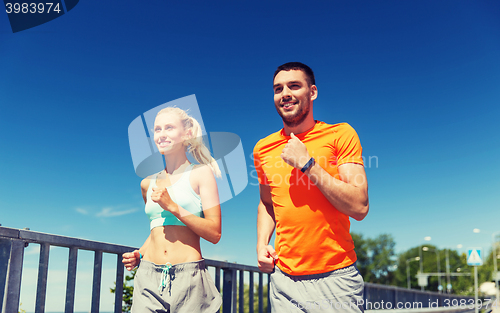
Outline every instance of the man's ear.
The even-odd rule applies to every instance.
[[[311,96],[311,100],[315,100],[317,98],[318,92],[316,85],[312,85],[310,88]]]

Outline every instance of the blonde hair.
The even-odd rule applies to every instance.
[[[184,142],[184,144],[187,148],[188,152],[194,157],[196,161],[202,164],[208,165],[216,177],[221,177],[221,172],[217,163],[215,159],[211,156],[210,152],[203,142],[202,131],[200,125],[196,119],[190,116],[183,110],[177,107],[166,107],[158,112],[157,116],[161,114],[168,113],[176,113],[180,119],[185,131],[191,130],[192,137]]]

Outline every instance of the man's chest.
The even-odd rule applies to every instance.
[[[273,187],[282,187],[286,188],[290,186],[304,186],[311,183],[304,180],[308,177],[297,168],[294,168],[286,163],[281,157],[282,150],[285,147],[286,141],[285,141],[262,154],[260,161],[268,182]],[[314,158],[316,163],[317,164],[331,175],[335,177],[338,173],[336,148],[332,144],[312,141],[303,141],[310,156]],[[298,161],[301,165],[307,163],[308,159]]]

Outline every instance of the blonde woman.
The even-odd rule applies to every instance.
[[[165,156],[166,166],[164,170],[143,180],[141,184],[142,193],[146,206],[145,210],[150,220],[151,233],[140,249],[123,255],[123,262],[128,271],[139,266],[134,279],[134,288],[132,313],[153,312],[174,312],[178,313],[207,312],[215,312],[220,308],[221,298],[205,266],[200,247],[200,237],[216,244],[221,236],[221,214],[217,187],[214,175],[221,177],[219,167],[202,141],[202,133],[199,123],[180,108],[169,107],[162,110],[157,114],[154,125],[154,140],[159,151]],[[200,165],[190,164],[186,152],[190,152]]]

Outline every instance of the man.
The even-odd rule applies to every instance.
[[[260,202],[258,207],[257,238],[258,267],[265,272],[271,272],[270,297],[273,312],[358,312],[362,311],[363,280],[355,266],[356,257],[353,241],[349,232],[350,225],[349,216],[359,221],[367,215],[369,206],[368,202],[367,181],[361,154],[362,150],[357,134],[352,127],[345,123],[331,125],[315,120],[313,116],[313,102],[318,95],[313,72],[307,65],[297,62],[291,62],[280,66],[275,72],[273,85],[275,107],[283,122],[284,128],[259,141],[254,148],[254,160],[260,185]],[[268,242],[276,228],[275,250]]]

